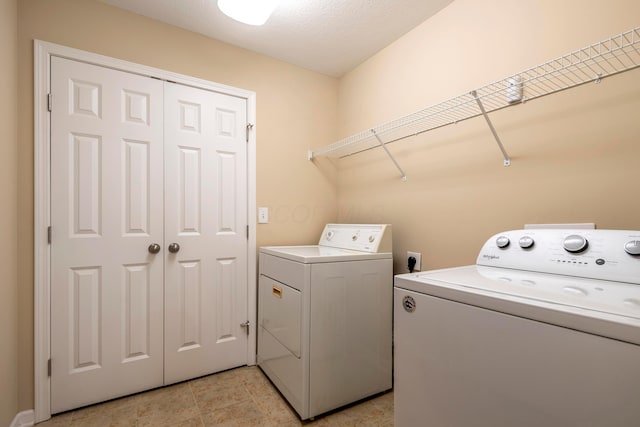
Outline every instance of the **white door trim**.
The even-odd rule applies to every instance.
[[[57,56],[160,79],[247,99],[247,123],[256,124],[256,93],[176,73],[71,48],[35,39],[34,44],[34,383],[34,395],[35,423],[51,418],[50,395],[50,379],[48,375],[48,361],[50,357],[50,247],[48,243],[48,228],[50,224],[50,118],[48,110],[48,95],[50,91],[50,57]],[[247,256],[248,298],[247,302],[248,317],[251,324],[247,352],[247,364],[252,365],[256,363],[256,267],[256,125],[249,133],[247,152],[248,195],[247,214],[249,229]]]

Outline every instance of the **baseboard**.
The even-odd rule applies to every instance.
[[[12,422],[9,427],[32,427],[34,424],[34,410],[27,410],[19,413],[15,416]]]

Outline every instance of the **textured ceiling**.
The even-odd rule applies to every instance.
[[[265,26],[255,27],[239,23],[227,17],[218,10],[216,0],[99,0],[105,3],[253,51],[308,69],[332,76],[341,76],[448,5],[453,0],[282,0]]]

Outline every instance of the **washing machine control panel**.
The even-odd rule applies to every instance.
[[[640,231],[616,230],[536,229],[506,231],[493,236],[484,244],[477,258],[477,264],[482,265],[573,276],[640,284]]]
[[[319,241],[319,245],[364,252],[376,253],[381,252],[392,252],[391,243],[391,225],[387,224],[327,224],[323,232]]]

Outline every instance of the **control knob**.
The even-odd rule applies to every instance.
[[[578,253],[582,252],[587,249],[588,245],[588,240],[582,236],[578,235],[569,235],[564,239],[563,246],[566,251],[572,253]]]
[[[521,248],[526,249],[533,247],[534,243],[534,239],[529,236],[524,236],[519,239],[519,244]]]
[[[499,236],[496,240],[496,244],[498,248],[503,249],[509,246],[510,242],[509,238],[505,236]]]
[[[627,242],[624,247],[625,251],[626,252],[631,255],[635,256],[640,255],[640,240],[633,240],[628,242]]]

